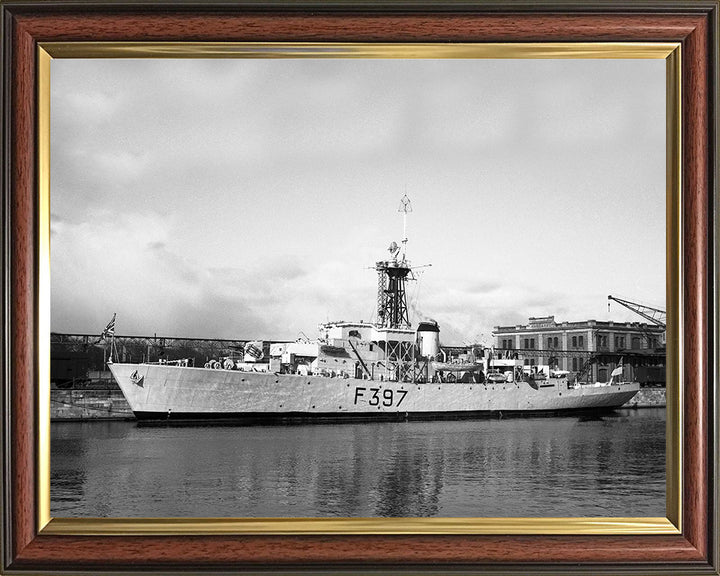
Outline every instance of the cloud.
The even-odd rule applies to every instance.
[[[493,325],[525,321],[528,315],[565,314],[571,320],[604,314],[605,294],[618,292],[659,302],[664,295],[664,64],[650,61],[248,60],[200,61],[59,61],[53,64],[52,169],[53,327],[63,331],[93,331],[118,310],[118,329],[180,336],[289,338],[328,319],[369,319],[374,313],[376,287],[372,263],[384,257],[390,240],[401,240],[402,221],[395,210],[405,190],[416,208],[407,221],[412,262],[434,264],[409,291],[411,306],[440,322],[444,340],[460,341],[491,330]]]
[[[121,98],[117,94],[113,95],[105,91],[95,90],[84,90],[76,86],[60,93],[62,98],[56,103],[63,111],[63,118],[68,119],[72,118],[75,122],[79,121],[85,124],[96,124],[105,123],[111,120],[113,116],[121,105]]]
[[[88,220],[77,223],[53,223],[54,233],[51,247],[52,309],[53,331],[92,332],[94,327],[100,326],[114,312],[118,312],[118,331],[142,330],[146,333],[162,332],[163,325],[169,325],[174,314],[180,315],[178,308],[199,296],[198,275],[190,263],[166,249],[172,223],[162,215],[153,213],[125,215],[96,211],[90,213]]]
[[[612,319],[620,321],[638,321],[638,317],[617,308],[608,313],[606,295],[600,292],[576,293],[569,284],[564,291],[521,281],[503,281],[499,279],[486,281],[493,288],[484,292],[476,290],[475,283],[459,281],[444,284],[436,281],[428,282],[418,303],[412,302],[410,306],[415,314],[415,320],[431,318],[439,323],[442,341],[446,344],[480,341],[483,337],[490,344],[490,336],[495,326],[510,326],[527,323],[529,317],[555,316],[557,321],[603,320]]]
[[[352,311],[361,299],[359,288],[339,285],[337,279],[353,279],[358,273],[333,263],[299,261],[286,255],[263,258],[242,266],[217,268],[182,254],[178,247],[179,233],[172,218],[156,213],[116,215],[106,212],[94,212],[88,221],[80,223],[56,222],[51,255],[52,272],[52,330],[62,332],[92,333],[99,330],[113,312],[118,314],[118,332],[125,334],[160,334],[168,336],[284,339],[295,338],[300,331],[313,334],[318,324],[339,311]],[[364,295],[366,302],[374,302],[372,287]]]
[[[442,342],[448,344],[477,340],[481,334],[488,338],[495,326],[525,322],[529,316],[535,315],[540,316],[553,313],[560,298],[558,294],[544,291],[535,286],[496,281],[491,291],[482,292],[464,287],[455,286],[442,288],[432,287],[426,290],[420,307],[423,313],[437,321],[440,325]]]
[[[183,337],[294,339],[301,331],[312,336],[318,324],[330,320],[371,320],[375,312],[375,274],[353,260],[338,258],[310,258],[282,254],[243,259],[248,262],[237,266],[216,267],[183,253],[179,243],[182,235],[173,217],[155,213],[116,215],[106,212],[93,212],[87,222],[75,223],[60,220],[53,222],[52,263],[52,330],[62,332],[91,333],[99,331],[113,312],[118,312],[118,332],[125,334],[156,334]],[[605,313],[605,295],[547,289],[535,284],[504,280],[498,277],[474,278],[433,278],[429,275],[422,286],[409,282],[407,292],[413,322],[431,317],[440,323],[443,343],[451,344],[488,339],[495,326],[525,323],[529,316],[555,315],[559,319],[588,319],[587,309]]]
[[[467,283],[464,289],[469,292],[485,294],[493,292],[500,289],[502,287],[502,283],[498,280],[472,279],[467,281]]]

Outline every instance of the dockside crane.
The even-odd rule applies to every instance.
[[[610,307],[610,301],[614,301],[644,318],[653,324],[663,329],[662,340],[662,345],[665,346],[666,338],[666,311],[662,309],[634,302],[620,298],[608,295],[608,311]],[[652,335],[646,329],[645,333],[649,343]]]
[[[610,301],[614,301],[634,312],[654,324],[665,329],[666,327],[666,311],[661,309],[645,305],[609,295],[608,296],[608,311],[610,307]]]

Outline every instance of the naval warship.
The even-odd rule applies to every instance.
[[[460,360],[449,359],[440,345],[440,326],[433,320],[423,320],[413,328],[410,322],[405,285],[413,276],[413,268],[406,256],[407,239],[405,221],[411,205],[405,196],[401,205],[404,220],[402,245],[391,243],[388,256],[374,265],[378,277],[377,308],[374,322],[329,322],[320,325],[318,338],[281,343],[248,342],[243,349],[196,367],[187,360],[129,363],[108,361],[108,365],[137,419],[158,421],[219,420],[243,422],[313,420],[317,422],[470,418],[492,415],[545,414],[608,411],[622,406],[638,392],[640,383],[624,380],[622,365],[614,370],[609,382],[580,382],[549,366],[526,366],[518,357],[499,357],[490,349],[475,346]]]

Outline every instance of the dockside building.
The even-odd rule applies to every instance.
[[[634,377],[646,384],[664,384],[665,356],[663,327],[643,323],[588,320],[576,322],[557,322],[554,316],[530,317],[527,324],[511,326],[496,326],[493,331],[494,347],[499,355],[517,355],[527,365],[545,364],[560,370],[569,370],[572,376],[578,376],[585,372],[590,380],[604,382],[608,380],[611,372],[621,360],[634,368]]]

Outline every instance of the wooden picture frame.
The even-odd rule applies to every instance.
[[[507,2],[377,3],[122,2],[13,0],[2,3],[3,205],[3,429],[3,481],[2,570],[12,573],[119,570],[218,572],[362,571],[403,572],[619,572],[718,574],[717,403],[717,147],[718,1],[663,1],[620,4],[548,2],[527,5]],[[679,378],[684,382],[678,408],[683,430],[668,446],[682,455],[676,530],[583,532],[553,534],[551,530],[523,531],[522,521],[475,533],[412,530],[362,533],[269,530],[235,533],[230,529],[196,533],[192,521],[166,533],[151,521],[131,523],[134,529],[108,527],[103,534],[48,528],[40,496],[48,464],[41,454],[49,450],[39,415],[47,401],[40,392],[47,344],[38,336],[48,330],[38,296],[45,281],[38,264],[43,246],[39,192],[46,171],[40,109],[44,104],[36,89],[49,69],[43,61],[43,43],[63,43],[68,50],[82,42],[234,42],[465,43],[571,43],[588,42],[677,43],[680,49],[670,66],[680,65],[680,149],[673,151],[681,161],[676,171],[670,161],[668,179],[678,178],[681,202],[676,213],[681,241],[678,321]]]

